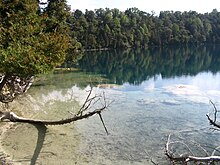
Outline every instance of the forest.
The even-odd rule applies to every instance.
[[[177,45],[190,44],[216,43],[220,43],[220,13],[215,9],[210,13],[201,14],[194,11],[187,11],[183,12],[177,11],[161,11],[159,15],[155,15],[153,12],[149,13],[141,11],[137,8],[130,8],[124,11],[121,11],[117,9],[111,9],[107,8],[101,9],[90,10],[86,10],[85,13],[79,10],[72,11],[67,20],[67,22],[70,28],[72,37],[76,39],[84,49],[104,49],[108,48],[112,49],[123,48],[145,48],[151,46]]]
[[[193,47],[193,51],[186,49],[179,48],[179,49],[166,50],[166,46],[171,45],[191,46],[205,44],[220,44],[220,13],[215,9],[210,13],[201,14],[194,11],[161,11],[159,15],[142,11],[136,8],[130,8],[124,11],[110,8],[81,11],[79,10],[71,11],[71,7],[67,5],[66,0],[47,0],[45,3],[40,0],[1,0],[0,5],[0,104],[1,105],[0,116],[1,124],[6,126],[8,121],[12,122],[31,123],[29,124],[40,125],[44,128],[38,128],[38,136],[36,148],[31,159],[31,164],[35,164],[43,146],[47,146],[45,140],[46,130],[48,125],[61,125],[70,123],[97,115],[100,119],[106,133],[109,134],[102,116],[102,112],[110,106],[113,101],[106,99],[105,92],[101,94],[94,94],[92,88],[88,90],[87,95],[81,105],[72,111],[68,109],[68,116],[56,119],[52,118],[44,112],[44,117],[48,118],[47,120],[34,118],[17,105],[16,108],[10,107],[16,98],[19,101],[28,97],[28,95],[24,95],[28,90],[34,81],[42,74],[48,73],[57,67],[63,66],[65,61],[71,61],[78,62],[82,69],[88,70],[100,73],[110,79],[110,83],[124,84],[122,82],[128,82],[132,84],[139,84],[155,75],[160,73],[162,77],[171,77],[175,74],[176,75],[196,74],[200,71],[211,71],[216,74],[219,65],[214,62],[219,61],[219,57],[215,56],[216,52],[208,51],[205,49],[201,51]],[[190,156],[172,157],[170,150],[170,135],[166,145],[166,154],[168,158],[172,160],[191,161],[204,161],[212,163],[214,161],[220,161],[220,157],[211,156],[203,158]],[[85,57],[78,61],[82,56],[81,51],[94,50],[102,50],[114,49],[115,54],[111,54],[106,50],[102,56],[91,54],[94,59],[90,59],[89,54],[83,54]],[[213,103],[214,117],[207,115],[210,124],[215,127],[220,128],[216,121],[217,109]],[[139,121],[146,121],[157,128],[161,128],[156,126],[155,118],[147,114],[147,118]],[[5,156],[0,155],[0,164],[5,164]],[[150,47],[157,49],[152,49],[145,52],[141,49]],[[149,109],[136,112],[153,112]],[[137,141],[140,146],[148,143]],[[73,101],[73,89],[72,91],[70,101]],[[64,107],[57,106],[60,112]],[[139,48],[139,52],[135,53],[134,49],[136,49]],[[37,87],[44,87],[40,82]],[[114,148],[109,148],[106,153],[109,153],[110,149],[114,150]],[[162,57],[158,51],[164,52]],[[114,141],[112,144],[122,145]],[[128,154],[120,149],[120,153]],[[32,114],[32,109],[27,108]],[[59,133],[59,136],[67,135]],[[146,158],[146,152],[144,152],[144,158]],[[116,116],[113,117],[121,122]],[[128,133],[137,134],[129,131],[125,135]],[[177,124],[182,124],[180,120]],[[1,137],[4,132],[0,132]],[[53,158],[58,156],[53,154]],[[149,133],[146,133],[148,139]],[[3,145],[7,146],[7,142]],[[65,143],[65,151],[70,149],[66,149]],[[14,150],[18,153],[18,149]],[[15,130],[8,129],[14,132]],[[26,106],[27,104],[20,104]]]

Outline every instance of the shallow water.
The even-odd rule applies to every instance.
[[[66,125],[45,127],[19,123],[11,125],[1,138],[0,153],[4,152],[9,155],[12,163],[22,165],[30,164],[57,165],[72,165],[76,164],[83,165],[149,165],[153,164],[166,165],[172,164],[164,154],[168,136],[171,135],[172,149],[175,155],[188,154],[196,156],[215,155],[220,155],[219,147],[220,143],[220,132],[212,130],[206,117],[207,112],[212,114],[213,108],[209,101],[211,99],[220,110],[220,58],[219,54],[220,50],[218,45],[196,46],[189,47],[155,48],[144,50],[129,50],[121,52],[114,51],[94,52],[87,52],[79,62],[77,67],[85,72],[78,71],[63,73],[48,74],[44,77],[36,78],[36,82],[25,95],[9,106],[11,110],[26,117],[46,119],[52,120],[69,117],[78,111],[86,98],[89,88],[93,85],[93,94],[105,93],[107,101],[112,105],[102,114],[110,135],[107,135],[98,116]]]
[[[48,126],[47,129],[41,126],[36,126],[28,124],[14,124],[2,138],[1,146],[5,152],[10,155],[13,163],[24,165],[28,164],[67,165],[82,164],[96,165],[113,165],[130,164],[134,165],[153,164],[152,162],[160,164],[171,164],[164,154],[168,135],[171,134],[171,140],[176,140],[187,143],[195,156],[203,156],[207,153],[201,148],[203,147],[210,155],[220,144],[220,133],[216,131],[212,131],[206,117],[206,113],[212,112],[212,107],[209,102],[210,98],[215,103],[217,107],[220,107],[220,74],[213,75],[209,72],[203,72],[195,76],[184,76],[176,78],[163,79],[160,75],[146,81],[137,86],[126,83],[122,85],[97,85],[105,82],[102,77],[95,77],[91,76],[90,82],[98,86],[93,88],[93,93],[98,94],[104,91],[108,102],[113,101],[108,109],[103,114],[104,120],[110,134],[106,135],[104,129],[98,116],[70,124],[59,126]],[[31,88],[24,98],[20,98],[15,105],[12,105],[13,109],[22,109],[26,115],[34,118],[55,119],[63,118],[71,115],[71,112],[76,112],[83,103],[90,87],[78,85],[83,76],[89,76],[79,73],[72,73],[56,74],[48,76],[44,81]],[[189,151],[182,145],[177,145],[175,153],[183,154]],[[214,154],[219,155],[219,151]]]

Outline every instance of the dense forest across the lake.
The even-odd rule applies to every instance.
[[[135,48],[144,48],[150,46],[158,46],[176,44],[180,45],[185,44],[216,43],[220,43],[220,13],[215,9],[210,13],[201,14],[194,11],[183,12],[177,11],[161,11],[159,15],[155,15],[154,13],[148,13],[135,8],[130,8],[125,11],[121,11],[117,9],[100,9],[93,10],[86,10],[85,13],[79,10],[73,11],[67,20],[72,32],[72,36],[81,44],[84,49],[114,48],[126,48],[130,47]]]

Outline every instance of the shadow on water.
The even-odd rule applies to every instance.
[[[32,156],[30,165],[35,165],[37,161],[38,158],[43,146],[45,139],[47,128],[44,124],[32,124],[37,128],[38,134],[37,142],[36,144],[36,148],[35,148],[33,156]]]

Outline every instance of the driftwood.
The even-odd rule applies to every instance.
[[[210,164],[214,162],[219,162],[220,160],[220,156],[218,156],[214,155],[216,150],[215,148],[213,152],[210,156],[208,153],[205,149],[200,146],[202,149],[206,154],[206,156],[194,156],[192,152],[191,151],[190,147],[186,143],[178,141],[170,141],[171,135],[169,135],[168,138],[165,148],[165,154],[171,161],[176,162],[182,162],[183,164],[187,164],[187,162],[204,162]],[[214,103],[210,100],[211,105],[212,104],[214,112],[213,113],[213,117],[209,114],[206,115],[209,121],[210,125],[214,126],[213,130],[219,130],[220,128],[220,123],[217,122],[217,115],[218,111]],[[172,146],[177,143],[181,143],[181,145],[184,145],[189,151],[189,153],[187,154],[180,155],[176,155],[172,152],[171,147]]]
[[[189,147],[189,146],[182,142],[176,141],[172,141],[170,140],[171,136],[170,134],[168,137],[168,138],[165,148],[165,155],[173,162],[182,162],[182,164],[187,164],[189,162],[204,162],[209,163],[216,162],[220,161],[220,156],[216,156],[212,154],[211,155],[203,156],[194,156]],[[188,148],[189,152],[189,154],[185,154],[176,156],[171,150],[171,146],[177,143],[180,143]],[[208,153],[205,150],[206,154]],[[214,151],[213,153],[215,153]]]
[[[84,103],[77,113],[68,118],[59,120],[44,120],[27,118],[21,117],[17,115],[13,112],[5,111],[0,111],[0,121],[20,122],[33,124],[54,125],[60,125],[70,123],[79,120],[83,119],[88,118],[96,114],[98,114],[107,134],[108,134],[108,132],[101,115],[101,112],[106,109],[109,105],[106,104],[106,100],[103,92],[103,96],[91,96],[92,90],[93,89],[91,89]],[[33,76],[21,77],[16,75],[4,74],[0,74],[0,102],[4,103],[7,107],[8,103],[13,101],[17,96],[21,95],[27,91],[29,89],[33,82],[34,78]],[[91,110],[96,103],[100,101],[101,101],[101,97],[103,99],[102,106],[99,108]]]
[[[95,95],[96,96],[91,96],[92,92],[92,89],[91,89],[84,103],[80,109],[75,115],[72,112],[72,117],[66,118],[67,119],[55,120],[47,120],[33,119],[21,117],[17,115],[13,112],[6,111],[4,112],[0,111],[0,119],[1,121],[20,122],[34,124],[53,125],[59,125],[66,124],[79,120],[83,119],[88,118],[96,114],[98,114],[100,118],[106,132],[108,135],[108,132],[103,120],[102,115],[101,117],[101,112],[108,108],[109,104],[106,103],[105,94],[99,96]],[[102,101],[101,107],[93,110],[92,109],[95,105],[97,102],[101,102]]]
[[[20,117],[18,116],[13,112],[7,112],[9,111],[4,112],[0,111],[0,117],[1,121],[7,120],[11,122],[20,122],[33,124],[37,124],[52,125],[59,125],[66,124],[79,120],[90,117],[96,114],[100,114],[104,108],[102,109],[98,109],[91,112],[89,112],[83,115],[77,115],[70,118],[63,119],[59,120],[52,121],[48,120],[32,119]]]

